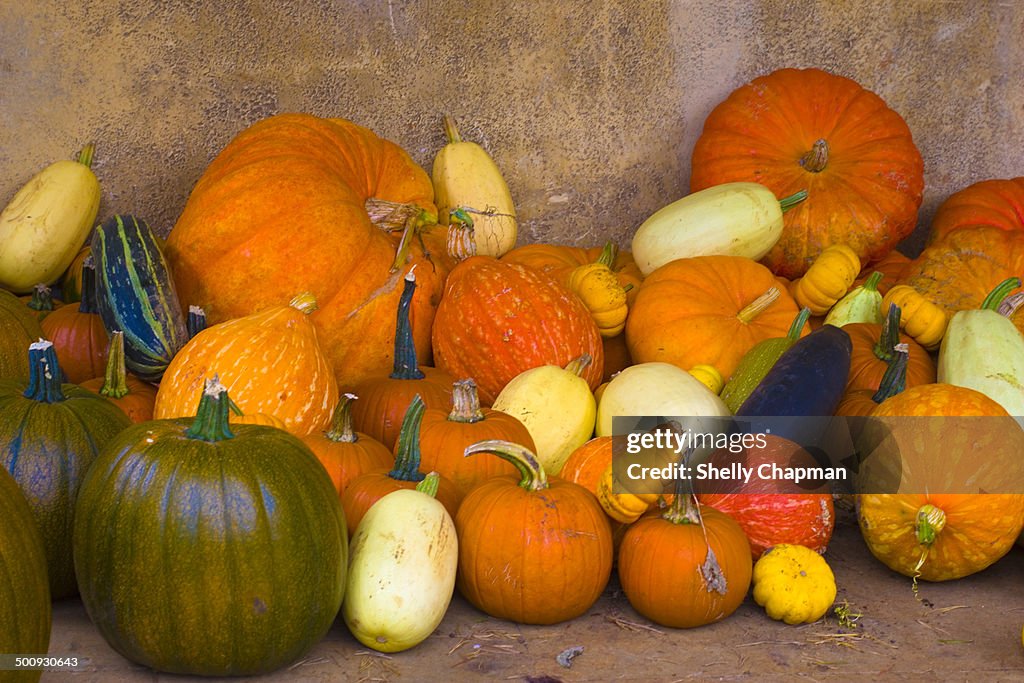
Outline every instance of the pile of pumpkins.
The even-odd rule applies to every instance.
[[[115,651],[162,672],[249,675],[287,666],[320,640],[339,614],[360,642],[387,653],[414,647],[439,625],[455,590],[489,616],[547,625],[582,616],[603,592],[614,566],[631,606],[656,623],[686,629],[726,618],[752,593],[771,617],[795,624],[820,619],[836,598],[835,580],[823,557],[835,524],[834,493],[755,488],[716,492],[629,492],[615,478],[616,416],[988,417],[999,425],[964,440],[944,432],[894,491],[856,495],[857,515],[868,547],[887,566],[916,580],[945,581],[980,571],[1007,553],[1024,526],[1024,498],[1005,484],[1012,462],[979,463],[978,454],[1010,452],[1024,441],[1012,416],[1024,415],[1024,313],[1017,314],[1024,261],[1024,179],[982,181],[948,197],[932,223],[930,243],[915,260],[893,250],[916,227],[924,168],[905,121],[875,95],[849,79],[815,69],[782,69],[739,88],[710,113],[693,155],[691,194],[661,208],[637,229],[629,247],[517,243],[516,213],[508,188],[491,156],[445,119],[446,140],[429,175],[400,147],[349,121],[298,114],[273,115],[243,130],[211,161],[166,240],[135,215],[117,214],[96,224],[101,188],[89,168],[93,151],[46,168],[0,215],[0,592],[0,652],[46,652],[51,599],[80,594],[90,618]],[[955,489],[979,472],[1004,483],[1001,492],[984,496]],[[779,436],[746,459],[789,457],[800,447]],[[936,471],[942,493],[925,493]]]

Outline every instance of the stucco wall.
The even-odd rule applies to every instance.
[[[205,165],[241,128],[279,110],[350,118],[401,144],[427,169],[443,141],[441,114],[456,116],[465,137],[484,144],[504,171],[520,213],[521,240],[596,244],[610,236],[625,246],[636,227],[651,212],[687,193],[690,154],[707,112],[731,90],[755,77],[784,66],[817,66],[852,78],[881,96],[906,119],[925,160],[926,192],[918,232],[946,195],[979,179],[1024,175],[1024,4],[1015,0],[636,0],[368,0],[156,1],[90,0],[86,3],[9,0],[0,3],[0,202],[4,203],[32,174],[55,159],[69,157],[91,138],[97,145],[95,169],[105,189],[100,218],[117,212],[143,215],[160,233],[169,231]]]

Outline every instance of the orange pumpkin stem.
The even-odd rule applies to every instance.
[[[55,403],[67,400],[62,390],[61,373],[53,343],[47,340],[42,339],[29,345],[29,364],[30,374],[28,386],[23,393],[24,397],[43,403]]]
[[[453,382],[453,408],[448,417],[448,421],[463,423],[474,423],[484,420],[485,416],[480,405],[476,382],[471,378]]]
[[[820,172],[825,169],[828,162],[829,152],[829,147],[826,139],[818,139],[813,145],[811,149],[801,157],[799,164],[806,170],[815,173]]]
[[[777,300],[781,293],[778,287],[772,286],[763,294],[746,306],[737,314],[737,318],[745,324],[748,324],[769,307]]]
[[[420,395],[416,394],[406,412],[400,429],[394,466],[387,476],[400,481],[419,482],[426,477],[419,469],[421,460],[420,439],[420,428],[425,405]]]
[[[227,393],[227,388],[220,382],[218,374],[206,381],[194,421],[185,432],[186,437],[209,442],[214,442],[234,438],[229,425],[229,417],[232,402]]]
[[[358,398],[355,394],[345,393],[340,399],[333,413],[331,426],[325,433],[325,437],[333,442],[356,443],[359,439],[353,427],[352,414],[351,415],[352,402]]]
[[[124,351],[123,331],[117,329],[111,333],[108,348],[108,355],[103,384],[99,391],[101,395],[112,398],[121,398],[130,393],[127,384]]]
[[[494,439],[477,442],[467,447],[464,452],[464,457],[484,452],[491,453],[511,463],[520,472],[521,478],[519,486],[529,491],[537,491],[548,488],[547,476],[534,453],[524,446],[506,440]]]

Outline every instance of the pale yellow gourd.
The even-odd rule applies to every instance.
[[[500,257],[515,246],[517,238],[517,221],[514,203],[506,182],[498,166],[488,152],[477,143],[462,139],[455,122],[450,116],[445,116],[444,121],[447,143],[435,156],[432,168],[432,178],[439,221],[451,228],[448,241],[449,251],[454,258],[463,259],[473,255],[486,255]]]
[[[439,475],[432,473],[414,489],[402,489],[385,495],[372,505],[360,522],[351,540],[349,566],[342,614],[348,628],[360,643],[381,652],[399,652],[415,646],[431,635],[443,619],[454,592],[458,560],[458,545],[454,523],[444,506],[435,497]]]
[[[501,390],[493,403],[492,408],[516,417],[525,425],[535,443],[537,458],[546,473],[557,475],[572,452],[593,436],[596,413],[596,401],[588,384],[580,375],[591,361],[587,354],[572,361],[564,368],[553,365],[540,366],[525,371],[516,376]]]
[[[61,160],[49,165],[28,181],[14,196],[0,214],[0,287],[16,293],[28,293],[38,283],[52,284],[59,279],[74,259],[95,223],[100,201],[100,184],[91,167],[94,148],[90,143],[82,151],[77,160]]]
[[[732,255],[758,260],[768,253],[781,236],[783,228],[783,211],[806,197],[805,190],[780,201],[766,186],[751,182],[733,182],[713,186],[686,196],[660,209],[643,222],[634,235],[630,247],[634,260],[645,277],[662,265],[678,258],[711,255]]]

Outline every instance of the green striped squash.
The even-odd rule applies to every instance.
[[[230,398],[217,378],[208,380],[195,417],[148,421],[127,429],[106,446],[88,473],[79,497],[74,534],[74,558],[83,604],[104,639],[126,658],[161,672],[214,676],[256,675],[281,668],[300,658],[325,635],[339,612],[345,590],[348,551],[347,529],[339,498],[325,469],[305,444],[285,430],[254,424],[228,424]]]
[[[0,653],[43,655],[47,653],[51,633],[52,617],[46,562],[42,540],[31,511],[17,483],[4,469],[0,467]],[[42,671],[0,671],[0,680],[12,683],[32,683],[41,679]]]
[[[51,595],[55,599],[75,595],[77,588],[71,553],[74,505],[84,476],[102,446],[119,432],[132,424],[128,417],[115,405],[103,397],[73,384],[61,384],[57,370],[57,357],[52,343],[44,340],[31,344],[27,350],[31,375],[30,380],[0,380],[0,466],[12,475],[26,497],[42,536],[47,560]]]
[[[96,227],[90,244],[96,267],[97,304],[107,332],[124,331],[125,359],[127,370],[146,381],[158,383],[170,361],[188,339],[185,316],[158,240],[145,221],[130,215],[115,215]]]

